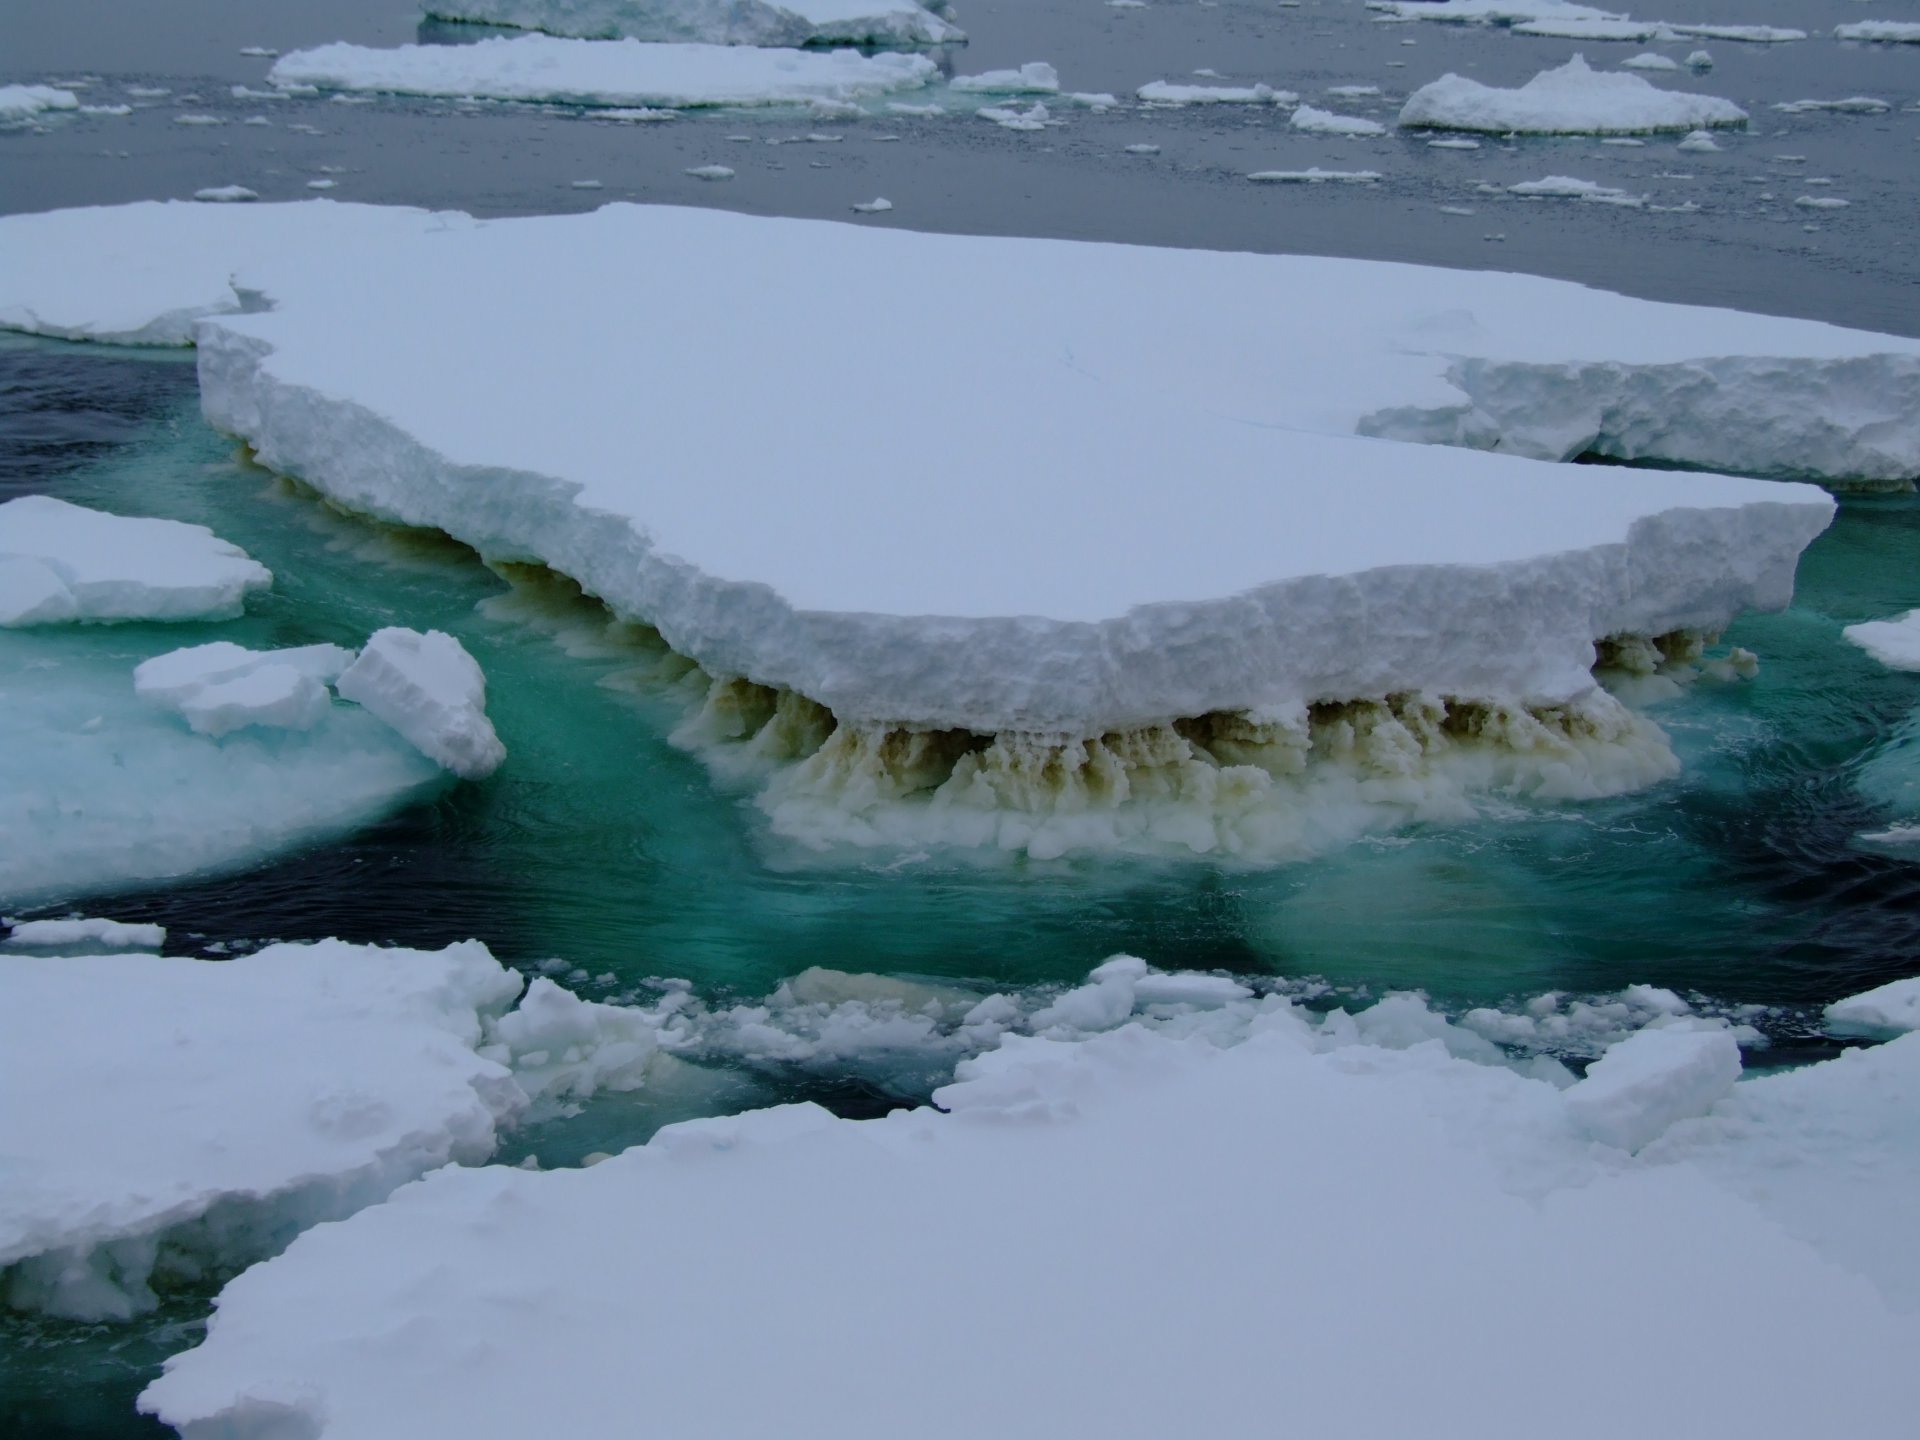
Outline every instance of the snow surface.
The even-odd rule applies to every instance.
[[[422,11],[432,17],[544,31],[557,36],[596,39],[628,38],[648,42],[687,42],[768,47],[795,47],[828,43],[920,46],[965,41],[964,31],[913,0],[424,0]]]
[[[1920,22],[1880,21],[1865,21],[1837,26],[1833,32],[1836,37],[1845,40],[1866,41],[1890,43],[1920,43]]]
[[[1913,610],[1887,621],[1865,622],[1845,627],[1843,634],[1846,639],[1859,646],[1883,664],[1898,670],[1920,671],[1920,610]]]
[[[45,496],[23,496],[0,504],[0,627],[34,626],[68,621],[211,620],[231,618],[242,613],[246,595],[271,586],[271,574],[239,548],[217,537],[206,527],[162,519],[116,516]]]
[[[48,110],[73,110],[79,108],[80,101],[71,91],[50,86],[13,84],[0,87],[0,124],[12,124],[26,121]]]
[[[1517,89],[1501,89],[1452,73],[1413,92],[1400,113],[1400,125],[1500,133],[1563,134],[1629,134],[1744,125],[1749,116],[1732,102],[1714,97],[1660,90],[1636,74],[1594,71],[1577,54],[1563,66],[1539,73]]]
[[[497,1126],[527,1104],[506,1066],[479,1057],[483,1018],[504,1012],[519,992],[519,979],[473,942],[431,953],[324,943],[278,946],[223,962],[146,955],[0,959],[0,1150],[8,1178],[0,1205],[0,1291],[11,1306],[82,1319],[121,1318],[152,1307],[154,1272],[259,1258],[308,1224],[344,1215],[439,1165],[483,1161],[492,1153]]]
[[[93,944],[108,950],[137,949],[158,950],[165,940],[166,927],[156,924],[128,923],[93,917],[67,919],[11,920],[9,933],[1,943],[14,948],[62,948]]]
[[[337,43],[288,54],[276,62],[269,78],[280,85],[309,84],[328,90],[610,106],[687,108],[708,106],[804,104],[815,101],[847,101],[925,87],[939,74],[927,57],[898,53],[861,54],[855,50],[810,51],[713,45],[584,40],[528,35],[492,38],[469,45],[409,45],[388,49]]]
[[[1899,1034],[1920,1030],[1920,977],[1896,981],[1833,1003],[1826,1008],[1825,1019],[1830,1033],[1884,1040]]]
[[[1564,1096],[1572,1118],[1598,1141],[1636,1152],[1666,1132],[1675,1122],[1703,1115],[1730,1092],[1741,1073],[1740,1053],[1734,1037],[1724,1028],[1696,1027],[1683,1020],[1672,1026],[1646,1028],[1610,1047]]]
[[[615,205],[590,216],[478,223],[415,214],[412,236],[266,255],[242,241],[238,283],[256,312],[200,322],[202,399],[212,420],[350,508],[451,532],[489,556],[551,564],[703,666],[715,686],[689,740],[806,761],[781,804],[863,793],[876,803],[948,784],[947,821],[1011,844],[986,813],[1028,803],[1064,756],[1098,811],[1157,785],[1186,817],[1293,774],[1308,742],[1366,759],[1374,780],[1412,786],[1450,705],[1491,704],[1485,735],[1551,794],[1607,794],[1672,772],[1664,742],[1596,692],[1588,670],[1599,637],[1719,627],[1741,608],[1784,604],[1797,551],[1826,523],[1830,502],[1807,489],[1619,469],[1556,472],[1488,448],[1559,460],[1588,451],[1792,475],[1904,478],[1920,471],[1920,345],[1800,322],[1630,301],[1558,282],[1345,261],[930,235]],[[98,212],[99,232],[57,225],[62,259],[18,272],[63,288],[132,250],[166,252],[184,234],[217,251],[205,221],[301,208],[176,206]],[[915,305],[940,344],[908,373],[884,361],[886,318],[835,298],[930,274],[944,282]],[[970,444],[929,448],[922,419],[928,386],[971,396]],[[852,382],[875,398],[868,419],[797,456],[770,437],[815,430]],[[754,389],[759,425],[737,424],[740,388],[788,346],[821,362]],[[900,508],[907,456],[918,496],[967,493],[968,505]],[[717,311],[685,275],[725,276],[731,304]],[[32,288],[0,270],[0,303],[28,310]],[[1159,503],[1173,473],[1207,503]],[[1317,701],[1372,707],[1312,719]],[[547,365],[558,334],[578,364]],[[959,726],[997,744],[932,735]],[[1216,844],[1205,824],[1179,844]],[[1032,343],[1008,353],[1014,321]],[[636,278],[634,252],[660,259]]]
[[[486,680],[478,664],[455,638],[441,631],[422,632],[390,626],[376,632],[335,683],[341,697],[359,704],[394,728],[426,756],[463,779],[480,779],[492,773],[505,760],[505,751],[485,713]]]
[[[188,1434],[342,1436],[601,1434],[629,1425],[637,1393],[660,1434],[773,1435],[820,1413],[844,1436],[1266,1434],[1280,1406],[1290,1431],[1356,1439],[1433,1429],[1437,1398],[1457,1376],[1498,1374],[1501,1415],[1552,1416],[1556,1434],[1610,1439],[1657,1415],[1662,1432],[1719,1438],[1830,1422],[1836,1394],[1860,1433],[1900,1433],[1912,1413],[1905,1362],[1920,1334],[1908,1233],[1920,1083],[1920,1039],[1749,1082],[1633,1156],[1589,1140],[1557,1086],[1452,1055],[1432,1039],[1390,1049],[1271,998],[1237,1044],[1128,1025],[1090,1040],[1013,1039],[963,1066],[938,1105],[857,1123],[805,1104],[667,1127],[646,1145],[578,1171],[443,1170],[340,1225],[318,1228],[227,1286],[202,1346],[172,1359],[140,1404]],[[1631,1385],[1591,1387],[1569,1408],[1565,1386],[1598,1355]],[[1095,971],[1088,993],[1151,979],[1125,958]],[[1246,1004],[1216,982],[1215,1004]]]

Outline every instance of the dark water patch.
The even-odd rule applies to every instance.
[[[0,501],[57,488],[58,477],[140,437],[155,418],[175,411],[183,397],[196,393],[193,365],[165,359],[123,358],[89,352],[81,347],[0,339]]]

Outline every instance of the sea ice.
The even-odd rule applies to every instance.
[[[249,202],[259,200],[258,192],[238,184],[225,186],[204,188],[195,192],[193,197],[196,201],[218,203]]]
[[[1729,1030],[1682,1021],[1666,1026],[1650,1026],[1611,1046],[1589,1069],[1584,1079],[1564,1093],[1568,1111],[1594,1138],[1629,1151],[1639,1150],[1665,1132],[1675,1122],[1704,1114],[1731,1091],[1742,1070],[1738,1044]]]
[[[1898,1433],[1912,1412],[1905,1362],[1920,1334],[1904,1295],[1913,1147],[1920,1041],[1748,1083],[1705,1119],[1684,1121],[1636,1157],[1589,1143],[1555,1085],[1458,1058],[1430,1037],[1395,1050],[1308,1017],[1274,997],[1234,1044],[1129,1025],[1089,1040],[1013,1039],[964,1065],[931,1107],[849,1122],[808,1104],[682,1124],[584,1171],[446,1168],[341,1224],[316,1228],[227,1286],[201,1346],[173,1358],[140,1403],[170,1425],[247,1440],[336,1429],[372,1440],[441,1431],[481,1439],[618,1429],[642,1386],[650,1426],[668,1434],[784,1434],[796,1414],[832,1414],[838,1435],[947,1437],[1006,1431],[1124,1436],[1263,1433],[1281,1396],[1289,1430],[1354,1438],[1430,1429],[1444,1377],[1499,1373],[1502,1405],[1581,1440],[1616,1436],[1654,1413],[1671,1433],[1717,1438],[1829,1423],[1836,1393],[1862,1433]],[[1599,1353],[1634,1385],[1594,1389],[1569,1411],[1565,1379]],[[1122,958],[1103,966],[1084,991],[1141,984],[1145,966]],[[1139,1383],[1185,1364],[1205,1368],[1205,1384]],[[1726,1035],[1667,1032],[1727,1058]],[[715,1273],[751,1277],[752,1303],[713,1279]],[[756,1384],[724,1383],[751,1354]],[[847,1388],[847,1354],[861,1356],[861,1384]],[[1852,1220],[1841,1237],[1809,1221]],[[1364,1405],[1345,1378],[1365,1372]]]
[[[614,205],[592,215],[473,223],[418,216],[411,239],[242,256],[238,285],[274,307],[200,322],[202,398],[210,418],[345,506],[453,533],[488,556],[548,563],[703,666],[712,686],[685,742],[781,771],[766,803],[804,834],[863,816],[850,837],[893,844],[896,802],[951,834],[1035,851],[1092,842],[1122,814],[1153,815],[1152,843],[1259,848],[1262,807],[1332,765],[1356,814],[1388,797],[1422,814],[1441,754],[1461,760],[1458,784],[1567,796],[1608,793],[1672,773],[1665,741],[1594,688],[1593,643],[1613,635],[1716,629],[1741,608],[1785,603],[1797,550],[1826,523],[1830,502],[1808,489],[1615,468],[1559,474],[1490,449],[1559,460],[1588,452],[1781,474],[1902,480],[1920,470],[1920,345],[1799,322],[1627,300],[1552,281],[1352,262],[934,235]],[[168,248],[174,210],[117,211],[89,247],[63,226],[60,263],[0,272],[0,303],[27,311],[35,278],[67,288],[124,253]],[[937,271],[943,286],[917,302],[943,343],[909,377],[880,362],[878,322],[832,297]],[[886,404],[808,454],[811,483],[778,483],[794,463],[766,437],[812,423],[854,379]],[[737,425],[732,394],[688,382],[690,374],[755,375],[788,343],[823,361],[765,388],[765,427]],[[965,388],[977,410],[969,445],[927,448],[917,399],[929,384]],[[899,456],[913,454],[919,495],[964,490],[973,502],[875,531],[899,507]],[[665,274],[726,275],[736,303],[719,314]],[[559,375],[538,361],[561,331],[586,363]],[[1174,473],[1209,497],[1171,512],[1156,500]],[[527,278],[475,307],[474,287],[504,272]],[[521,404],[474,408],[469,397],[506,383]],[[1036,343],[1008,356],[1004,329],[1015,314]],[[197,220],[300,207],[186,208]],[[1323,337],[1308,349],[1273,344],[1281,330]],[[1452,447],[1413,452],[1354,432]],[[1213,823],[1223,813],[1250,817],[1230,840]],[[637,280],[628,261],[642,251],[660,260]]]
[[[1692,153],[1718,152],[1722,148],[1710,132],[1703,130],[1691,130],[1678,143],[1676,148],[1681,151]]]
[[[23,496],[0,504],[0,629],[71,621],[216,620],[240,615],[246,595],[271,586],[271,573],[205,527],[162,519],[116,516],[45,496]]]
[[[1889,102],[1873,97],[1856,96],[1833,100],[1809,99],[1776,103],[1771,108],[1782,113],[1795,114],[1827,112],[1857,114],[1884,114],[1893,108]]]
[[[1679,63],[1666,56],[1653,52],[1644,52],[1619,62],[1621,68],[1651,72],[1664,71],[1674,71],[1680,68]]]
[[[1845,40],[1891,43],[1920,43],[1920,22],[1884,21],[1864,21],[1837,26],[1833,32],[1836,37]]]
[[[1577,54],[1566,65],[1540,73],[1516,89],[1500,89],[1451,73],[1412,93],[1398,120],[1402,126],[1507,133],[1562,134],[1624,134],[1745,125],[1748,114],[1728,100],[1658,89],[1637,75],[1595,71]]]
[[[1564,176],[1550,176],[1539,180],[1513,184],[1506,187],[1509,193],[1523,196],[1557,198],[1568,198],[1609,203],[1640,203],[1644,197],[1635,197],[1616,187],[1610,187],[1588,180]]]
[[[1290,120],[1291,128],[1311,133],[1358,137],[1370,137],[1386,134],[1386,126],[1367,118],[1346,116],[1300,104],[1294,111]]]
[[[948,84],[955,91],[1053,95],[1059,93],[1060,85],[1057,72],[1053,66],[1044,62],[1030,62],[1017,68],[997,70],[974,75],[956,76]]]
[[[492,773],[505,758],[505,751],[485,713],[485,679],[480,667],[457,640],[443,632],[389,627],[376,632],[334,683],[340,697],[359,704],[393,727],[426,756],[463,779],[480,779]]]
[[[1616,21],[1624,18],[1611,12],[1565,0],[1436,0],[1368,0],[1367,8],[1408,20],[1418,19],[1444,22],[1511,25],[1537,20]]]
[[[353,653],[335,645],[324,644],[273,651],[252,651],[227,641],[170,652],[141,663],[134,670],[134,690],[141,698],[179,713],[196,733],[217,737],[251,726],[272,729],[311,730],[326,716],[330,703],[327,688],[353,660]]]
[[[1920,977],[1895,981],[1833,1003],[1826,1008],[1824,1016],[1829,1033],[1885,1040],[1899,1034],[1920,1030]]]
[[[1155,81],[1139,87],[1136,97],[1145,102],[1176,105],[1234,103],[1291,105],[1299,99],[1296,94],[1261,84],[1248,87],[1201,86]]]
[[[1846,639],[1859,646],[1883,664],[1898,670],[1920,671],[1920,608],[1885,621],[1864,622],[1846,627],[1843,632]]]
[[[1305,183],[1314,184],[1332,182],[1366,184],[1381,179],[1379,171],[1340,171],[1311,167],[1305,170],[1252,172],[1247,177],[1250,181],[1274,183]]]
[[[108,919],[90,917],[69,919],[9,920],[10,933],[0,943],[10,947],[40,949],[91,946],[106,950],[158,950],[166,940],[166,927],[156,924],[116,922]]]
[[[77,96],[70,90],[47,86],[14,84],[0,87],[0,125],[21,123],[50,110],[76,110],[80,104]]]
[[[627,38],[648,42],[689,42],[767,47],[795,47],[835,43],[913,47],[965,41],[965,33],[939,14],[946,5],[923,6],[911,0],[423,0],[421,9],[431,17],[544,31],[557,36],[591,39]]]
[[[816,100],[849,101],[927,87],[939,74],[933,62],[923,56],[886,52],[866,56],[854,50],[810,51],[709,45],[563,39],[542,35],[491,38],[469,45],[407,45],[389,50],[341,43],[290,53],[276,62],[270,77],[276,84],[305,83],[328,89],[437,97],[556,102],[577,105],[684,108],[722,106],[805,104]]]

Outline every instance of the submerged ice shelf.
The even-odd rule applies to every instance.
[[[1742,609],[1785,604],[1797,555],[1832,511],[1818,491],[1717,476],[1543,467],[1584,453],[1842,482],[1901,483],[1920,470],[1920,345],[1821,325],[1643,302],[1525,276],[1448,273],[1442,308],[1429,269],[1357,262],[926,235],[623,205],[575,218],[492,221],[326,205],[238,209],[151,205],[0,221],[0,316],[84,333],[84,279],[132,247],[197,258],[148,297],[153,314],[210,313],[197,329],[207,416],[336,501],[379,517],[444,529],[497,562],[535,561],[571,576],[620,615],[645,620],[714,682],[687,738],[789,761],[766,803],[813,838],[905,840],[893,802],[945,794],[938,823],[975,841],[1050,851],[1120,807],[1229,810],[1300,773],[1302,756],[1356,759],[1341,782],[1418,810],[1444,751],[1454,793],[1489,784],[1549,795],[1607,794],[1672,773],[1664,741],[1593,685],[1596,641],[1716,630]],[[941,395],[968,395],[965,444],[947,441],[928,407]],[[1025,810],[1071,821],[1048,838],[991,817]],[[849,305],[847,295],[915,293],[911,332],[887,304]],[[1175,844],[1259,848],[1213,829]],[[225,298],[207,286],[220,263],[238,277]],[[859,395],[859,425],[830,422]]]

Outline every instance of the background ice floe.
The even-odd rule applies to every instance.
[[[1451,73],[1413,92],[1399,113],[1399,125],[1503,134],[1633,134],[1745,125],[1747,112],[1725,99],[1659,89],[1637,75],[1595,71],[1577,54],[1562,67],[1542,72],[1516,89],[1502,89]]]
[[[770,47],[794,47],[829,43],[922,46],[965,41],[965,33],[943,17],[944,0],[926,7],[909,0],[687,0],[422,0],[421,10],[430,17],[538,30],[561,36],[591,39],[625,38],[653,42],[692,42]]]

